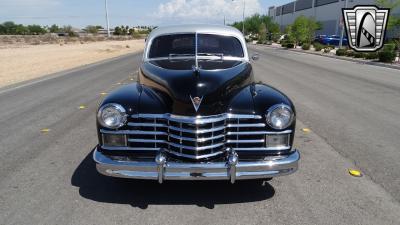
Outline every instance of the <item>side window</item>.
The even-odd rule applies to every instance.
[[[195,34],[177,34],[175,35],[168,35],[160,36],[154,39],[150,47],[149,58],[169,57],[170,54],[176,54],[195,55]]]

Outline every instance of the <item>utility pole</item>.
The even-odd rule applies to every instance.
[[[110,31],[110,27],[108,13],[108,2],[109,1],[105,0],[105,5],[106,17],[107,33],[108,37],[109,37],[111,36]]]
[[[339,46],[340,50],[343,46],[343,44],[344,30],[345,32],[344,28],[345,30],[344,18],[342,18],[342,27],[340,41]],[[345,0],[345,8],[349,7],[348,6],[348,0]],[[344,16],[343,14],[342,16]]]

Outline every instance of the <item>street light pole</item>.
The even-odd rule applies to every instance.
[[[246,2],[247,1],[243,0],[243,12],[242,27],[242,32],[244,36],[245,34],[245,24],[244,26],[245,18],[245,12]],[[235,0],[232,0],[233,3]]]
[[[340,41],[339,46],[340,50],[343,46],[344,28],[345,30],[344,18],[342,18],[342,27]],[[348,6],[348,0],[345,0],[345,8],[349,7]],[[342,16],[344,16],[343,14]]]
[[[105,4],[106,18],[107,32],[107,36],[109,37],[111,36],[110,31],[109,19],[108,14],[108,2],[109,1],[105,0]]]
[[[245,12],[246,2],[247,1],[243,0],[243,17],[242,28],[242,32],[245,37]]]

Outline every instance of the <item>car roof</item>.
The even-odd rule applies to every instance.
[[[243,36],[241,32],[235,28],[230,26],[218,25],[193,24],[189,24],[191,25],[176,25],[159,27],[155,29],[149,34],[149,38],[167,34],[180,33],[213,33],[227,35],[236,36],[238,37]]]

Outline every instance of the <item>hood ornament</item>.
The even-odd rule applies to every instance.
[[[196,112],[197,112],[199,108],[204,96],[200,97],[202,98],[198,97],[194,97],[194,99],[190,94],[190,98],[192,102],[194,108]]]

